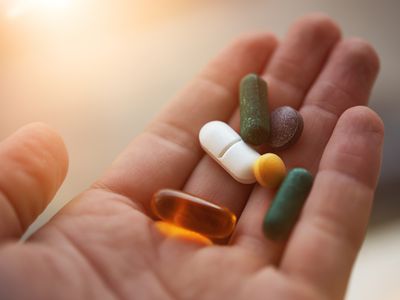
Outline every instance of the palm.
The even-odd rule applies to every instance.
[[[179,95],[119,157],[101,179],[74,200],[25,244],[10,243],[0,248],[0,287],[10,298],[71,299],[123,299],[127,298],[148,299],[245,299],[335,299],[343,297],[351,267],[363,237],[378,172],[382,139],[382,126],[376,115],[366,108],[357,107],[342,113],[352,106],[365,104],[377,71],[377,60],[373,52],[365,43],[355,40],[340,41],[336,27],[323,17],[312,16],[298,22],[273,54],[275,42],[270,34],[250,36],[237,41],[209,65],[191,85]],[[281,154],[288,167],[301,166],[310,169],[316,176],[314,187],[292,236],[286,244],[277,244],[262,238],[261,221],[272,197],[272,191],[237,183],[201,151],[197,139],[198,129],[208,121],[216,119],[229,121],[237,129],[236,86],[241,77],[250,72],[260,72],[267,66],[265,76],[270,86],[270,106],[290,105],[299,109],[305,121],[304,133],[297,145]],[[229,243],[207,247],[162,236],[153,226],[152,218],[148,216],[148,202],[154,192],[165,187],[184,190],[229,208],[241,217]],[[50,199],[58,183],[47,169],[46,174],[34,186]],[[16,208],[23,229],[33,215],[23,215]],[[4,233],[0,230],[0,237],[17,237],[16,229]],[[66,167],[56,161],[51,162],[58,171]],[[22,282],[30,282],[22,289],[18,287]]]

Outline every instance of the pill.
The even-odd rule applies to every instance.
[[[177,226],[173,224],[161,221],[157,221],[156,223],[155,221],[155,226],[158,230],[160,232],[168,237],[176,238],[185,240],[204,245],[213,245],[212,241],[208,238],[196,232]]]
[[[273,200],[270,207],[265,216],[263,224],[263,229],[265,236],[269,239],[277,241],[287,239],[299,216],[304,203],[311,189],[313,180],[312,175],[306,170],[302,168],[295,168],[289,172],[278,190],[276,195]]]
[[[277,107],[271,114],[270,121],[270,134],[268,144],[272,147],[276,149],[284,149],[295,143],[301,135],[303,128],[303,119],[300,113],[294,109],[288,106]]]
[[[255,145],[260,145],[268,141],[270,130],[270,126],[267,93],[267,83],[260,77],[256,74],[253,73],[246,76],[240,81],[240,134],[245,142]]]
[[[198,233],[210,238],[225,238],[231,234],[236,224],[236,217],[232,212],[225,208],[216,205],[193,195],[179,191],[170,189],[162,189],[153,195],[151,205],[154,214],[162,220]]]
[[[259,184],[265,187],[273,188],[277,188],[280,184],[284,178],[286,174],[286,167],[284,163],[281,158],[277,155],[272,153],[267,153],[260,156],[256,161],[253,166],[254,174]]]
[[[233,178],[242,183],[247,184],[255,183],[256,179],[252,170],[255,160],[260,156],[258,152],[253,149],[243,141],[238,133],[233,130],[230,126],[223,122],[219,121],[211,121],[202,127],[199,133],[199,138],[202,148],[233,177]]]

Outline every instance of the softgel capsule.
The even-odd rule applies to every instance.
[[[232,212],[227,209],[200,198],[196,196],[179,191],[170,189],[162,189],[153,195],[151,205],[153,213],[159,218],[164,221],[179,227],[187,229],[210,238],[225,238],[231,234],[236,224],[236,217]],[[166,225],[164,224],[158,229],[165,229]],[[182,231],[178,229],[178,234],[182,235]],[[171,232],[171,230],[164,230],[164,232],[168,231]],[[172,229],[170,225],[168,229]],[[177,231],[173,230],[176,234]]]

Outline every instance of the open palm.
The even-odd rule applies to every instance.
[[[339,299],[344,296],[351,268],[363,239],[379,171],[384,126],[378,116],[365,106],[379,67],[378,57],[368,44],[358,39],[341,39],[336,25],[325,16],[311,15],[296,22],[281,43],[268,32],[243,36],[225,49],[164,109],[142,134],[135,139],[98,181],[72,201],[48,224],[23,244],[16,242],[21,234],[50,201],[66,174],[67,156],[61,138],[45,125],[35,124],[24,127],[0,145],[0,291],[2,299]],[[275,243],[264,238],[261,229],[262,219],[273,196],[273,191],[252,185],[243,185],[235,181],[220,167],[202,152],[198,140],[198,132],[202,125],[211,120],[227,120],[236,130],[239,124],[237,87],[241,78],[249,72],[261,73],[269,84],[270,110],[286,104],[299,109],[304,119],[304,134],[292,148],[279,153],[289,168],[305,167],[315,175],[315,182],[297,225],[287,243]],[[205,246],[161,235],[155,228],[149,210],[149,202],[153,193],[162,188],[180,189],[231,209],[240,218],[231,240],[217,245]]]

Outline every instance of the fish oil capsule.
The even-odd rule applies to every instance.
[[[262,155],[258,158],[254,164],[253,168],[254,174],[259,184],[265,187],[274,188],[278,187],[284,178],[286,174],[286,167],[284,163],[281,158],[277,155],[272,153],[267,153]]]
[[[201,129],[199,135],[200,144],[205,151],[231,175],[236,181],[246,184],[251,184],[257,182],[252,170],[254,162],[261,155],[244,142],[239,135],[226,123],[219,121],[212,121],[205,124]]]
[[[198,233],[178,226],[167,222],[161,221],[157,221],[156,223],[155,221],[155,226],[158,230],[160,232],[165,235],[169,237],[176,238],[192,242],[197,244],[206,245],[212,245],[213,243],[210,239]]]
[[[255,145],[260,145],[267,142],[270,132],[270,126],[267,93],[267,83],[260,77],[256,74],[249,74],[242,79],[240,85],[240,134],[245,142]]]
[[[162,220],[206,236],[210,238],[225,238],[231,234],[236,224],[236,217],[232,212],[225,208],[220,207],[214,204],[195,196],[183,192],[170,189],[162,189],[153,195],[151,206],[154,213]]]
[[[266,237],[272,240],[283,240],[287,239],[299,216],[304,203],[311,189],[313,180],[312,175],[306,170],[302,168],[295,168],[290,171],[282,183],[269,209],[266,214],[263,224],[263,230]]]

